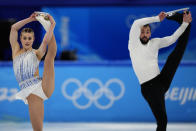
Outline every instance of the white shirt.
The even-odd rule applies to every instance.
[[[130,54],[131,59],[133,68],[136,75],[138,79],[140,84],[141,84],[150,80],[160,74],[160,70],[158,64],[158,52],[160,48],[166,47],[176,42],[176,41],[181,35],[184,32],[188,25],[188,23],[183,22],[179,28],[173,34],[173,35],[161,38],[156,38],[149,40],[149,42],[145,45],[142,44],[140,40],[141,28],[144,25],[149,24],[155,22],[160,22],[159,16],[154,16],[156,17],[149,17],[136,20],[134,22],[131,28],[129,36],[129,42],[128,47]]]

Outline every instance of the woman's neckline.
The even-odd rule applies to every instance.
[[[13,61],[22,55],[23,55],[30,52],[34,52],[36,50],[33,49],[31,49],[23,52],[21,51],[23,53],[21,53],[16,56],[15,57],[13,60]]]

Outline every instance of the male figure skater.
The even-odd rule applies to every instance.
[[[165,105],[165,94],[169,88],[175,73],[181,60],[187,45],[190,28],[190,24],[192,20],[191,13],[186,10],[183,14],[177,13],[172,16],[168,16],[165,12],[161,12],[158,16],[153,17],[149,17],[135,20],[131,28],[129,36],[129,43],[128,47],[133,67],[133,68],[141,86],[141,91],[143,96],[148,103],[156,119],[157,123],[157,127],[156,131],[166,131],[167,123],[167,117]],[[181,24],[179,28],[173,33],[173,35],[162,38],[156,38],[150,39],[151,33],[150,23],[159,22],[163,21],[167,17],[167,19],[176,21]],[[168,57],[166,62],[161,72],[158,65],[158,52],[160,48],[166,47],[176,42],[179,37],[179,39],[175,48],[172,52]]]

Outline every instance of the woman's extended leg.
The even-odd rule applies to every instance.
[[[54,82],[55,77],[54,66],[54,61],[56,54],[57,50],[56,41],[54,35],[55,34],[53,34],[52,38],[49,44],[48,45],[48,51],[45,58],[44,63],[44,69],[42,83],[42,87],[44,92],[48,98],[51,97],[52,94],[54,90],[54,88],[55,80]]]

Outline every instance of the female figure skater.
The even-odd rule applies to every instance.
[[[29,28],[24,28],[21,32],[20,36],[20,40],[22,44],[22,49],[18,42],[18,30],[26,24],[31,22],[36,21],[37,13],[33,13],[30,17],[20,21],[12,25],[10,35],[10,41],[12,50],[13,66],[15,75],[21,89],[21,91],[16,94],[16,99],[20,99],[24,101],[25,104],[28,104],[31,123],[34,131],[42,131],[43,127],[44,111],[44,105],[43,101],[49,98],[52,94],[54,90],[54,59],[56,55],[56,50],[57,50],[55,38],[53,32],[56,24],[52,16],[48,15],[47,16],[51,24],[50,25],[46,33],[40,46],[38,50],[31,48],[35,38],[33,30]],[[46,51],[48,45],[48,51],[44,61],[44,65],[43,80],[39,76],[39,63]]]

